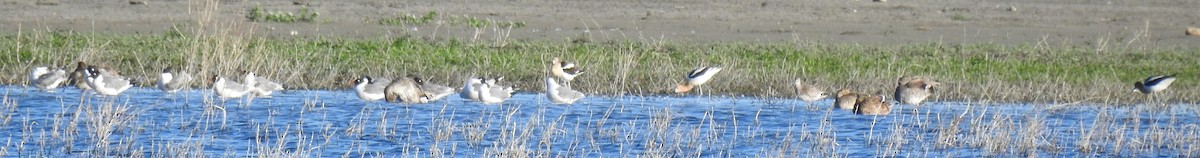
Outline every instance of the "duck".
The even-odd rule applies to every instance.
[[[857,98],[855,105],[854,112],[861,115],[887,115],[890,113],[891,107],[890,105],[882,95],[862,95]]]
[[[897,86],[894,94],[895,100],[901,103],[913,105],[919,105],[933,93],[931,90],[941,84],[939,83],[920,76],[905,76],[897,79]]]
[[[363,76],[359,78],[354,80],[353,80],[355,92],[359,98],[365,101],[373,101],[380,100],[385,98],[384,90],[387,85],[391,83],[390,79],[383,78],[377,79],[367,76]]]
[[[99,94],[104,95],[113,96],[118,95],[124,91],[132,87],[132,85],[128,78],[126,78],[110,73],[105,69],[95,67],[91,66],[84,71],[87,75],[85,79],[87,83],[93,90]]]
[[[168,67],[163,69],[163,71],[160,75],[157,86],[161,90],[167,93],[174,93],[180,91],[188,86],[192,79],[191,75],[187,73],[182,71],[178,71],[172,67]]]
[[[30,84],[33,86],[45,91],[52,91],[59,87],[60,85],[68,79],[65,70],[60,69],[56,69],[52,71],[47,67],[37,67],[30,73]]]
[[[573,90],[568,86],[564,86],[559,84],[555,79],[551,77],[547,77],[545,80],[546,84],[546,94],[553,104],[572,104],[576,101],[582,99],[585,95],[579,91]]]
[[[675,91],[677,93],[685,93],[696,87],[701,85],[707,82],[716,74],[723,69],[719,67],[698,67],[687,74],[686,78],[686,82],[680,84],[676,86]]]

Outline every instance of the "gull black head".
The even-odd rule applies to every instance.
[[[422,84],[424,83],[423,79],[416,75],[410,75],[412,74],[405,76],[411,79],[416,83],[418,84]]]
[[[162,73],[172,73],[176,72],[176,69],[173,67],[167,67],[163,69]]]
[[[359,84],[363,83],[374,84],[374,80],[371,77],[367,76],[363,76],[358,79],[353,80],[353,84]]]
[[[99,72],[97,68],[90,66],[86,69],[85,70],[85,74],[89,76],[87,77],[92,77],[99,76]]]

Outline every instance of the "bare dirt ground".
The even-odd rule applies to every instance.
[[[505,37],[509,40],[562,41],[584,37],[595,40],[738,42],[803,41],[861,44],[907,44],[936,42],[955,43],[1045,44],[1090,46],[1129,45],[1152,47],[1197,47],[1200,37],[1185,36],[1184,31],[1188,26],[1200,26],[1200,4],[1192,0],[1069,0],[1057,1],[1035,0],[892,0],[885,2],[862,0],[829,1],[825,0],[589,0],[436,0],[394,1],[382,0],[308,1],[308,7],[320,13],[315,23],[298,23],[249,22],[245,17],[249,9],[259,5],[265,10],[295,12],[302,6],[293,3],[299,0],[221,0],[217,19],[243,22],[261,36],[288,36],[293,31],[303,37],[373,38],[412,35],[430,38],[473,38],[471,29],[432,25],[416,26],[380,25],[379,19],[409,14],[420,15],[433,10],[444,16],[468,16],[504,21],[525,22],[527,27],[513,29],[505,36],[492,29],[483,29],[486,38]],[[58,30],[138,34],[160,34],[178,24],[195,23],[201,2],[184,0],[144,0],[144,5],[131,5],[128,0],[0,0],[0,33],[9,34],[19,31]]]

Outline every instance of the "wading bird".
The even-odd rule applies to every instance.
[[[931,89],[939,85],[939,83],[926,78],[918,76],[906,76],[898,78],[894,96],[897,102],[913,105],[918,105],[933,94]]]
[[[856,114],[867,115],[887,115],[890,113],[891,107],[890,105],[882,95],[863,95],[858,97],[855,106],[854,110]]]
[[[720,67],[699,67],[687,74],[686,82],[680,84],[676,86],[675,91],[677,93],[684,93],[690,91],[690,90],[707,82],[716,74],[722,70]],[[703,92],[701,88],[701,93]]]
[[[96,92],[103,95],[115,96],[128,89],[132,86],[128,78],[122,77],[111,73],[107,70],[102,68],[98,68],[91,66],[84,71],[87,75],[85,79],[90,87]]]
[[[824,90],[818,87],[811,85],[805,84],[802,79],[796,79],[793,84],[797,96],[802,100],[806,101],[811,106],[812,102],[818,100],[825,98],[827,95]]]
[[[36,67],[31,73],[29,77],[30,84],[33,86],[46,91],[54,91],[60,85],[68,79],[65,70],[60,69],[56,69],[52,71],[47,67]]]
[[[158,88],[168,93],[174,93],[182,89],[186,88],[193,78],[187,73],[183,71],[178,71],[172,67],[166,67],[160,75],[158,82]]]
[[[564,86],[559,84],[554,78],[548,77],[544,80],[546,80],[546,93],[551,102],[557,104],[572,104],[576,101],[584,97],[583,93],[573,90],[568,86]]]
[[[390,84],[391,80],[385,78],[375,79],[368,76],[362,76],[361,78],[353,80],[354,88],[356,93],[359,98],[365,101],[373,101],[382,99],[385,97],[384,92],[385,87]]]

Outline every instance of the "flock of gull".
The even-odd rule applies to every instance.
[[[132,80],[102,66],[89,65],[79,61],[75,70],[69,74],[64,70],[60,69],[51,70],[47,67],[37,67],[32,70],[29,80],[31,85],[45,91],[53,91],[63,84],[74,85],[80,90],[91,91],[101,95],[115,96],[135,85]],[[417,76],[410,75],[392,79],[363,76],[352,81],[354,90],[359,98],[366,101],[384,100],[390,102],[413,103],[426,103],[438,100],[455,93],[455,88],[431,83]],[[276,82],[257,76],[253,72],[241,71],[242,79],[241,83],[216,75],[211,78],[213,92],[223,99],[247,97],[270,97],[273,92],[283,90],[283,86]],[[557,104],[572,104],[586,95],[571,88],[569,83],[585,71],[574,63],[555,58],[549,63],[551,76],[545,78],[545,93],[551,102]],[[487,104],[498,104],[510,98],[515,90],[514,86],[500,84],[504,78],[468,77],[459,92],[459,97]],[[870,115],[886,115],[890,113],[891,105],[883,94],[856,93],[849,89],[839,89],[834,97],[834,107],[852,111],[857,114]],[[929,78],[920,76],[901,76],[897,80],[893,98],[901,104],[919,105],[934,93],[933,89],[941,84]],[[168,93],[173,93],[189,87],[192,77],[187,73],[169,67],[164,69],[157,82],[157,88]],[[703,92],[701,86],[723,69],[719,67],[699,67],[688,73],[684,81],[673,90],[677,93],[686,93],[694,89]],[[1135,90],[1148,95],[1164,90],[1176,79],[1174,74],[1164,76],[1152,76],[1134,83]],[[807,84],[801,78],[794,81],[796,97],[809,103],[829,97],[822,88]]]

